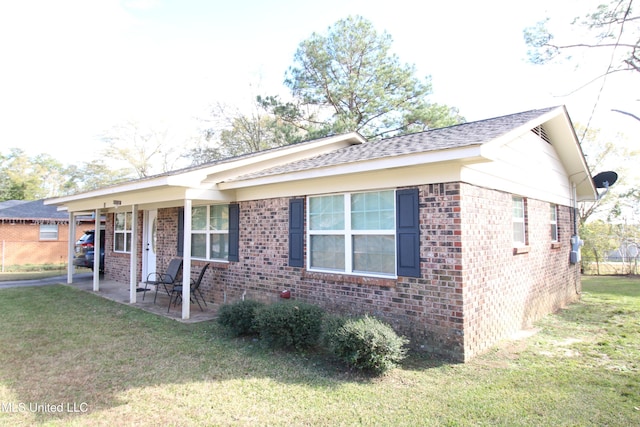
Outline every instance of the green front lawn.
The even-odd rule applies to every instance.
[[[339,364],[319,354],[297,355],[263,349],[255,341],[228,338],[215,322],[184,325],[65,286],[0,290],[0,425],[312,425],[467,426],[486,425],[525,426],[640,425],[640,279],[590,277],[584,279],[583,301],[537,323],[538,333],[518,341],[506,341],[468,364],[448,364],[412,356],[401,367],[380,378],[369,378],[348,372]]]

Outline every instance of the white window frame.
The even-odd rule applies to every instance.
[[[57,241],[59,237],[59,228],[58,224],[39,224],[39,239],[42,241]]]
[[[192,236],[192,242],[194,242],[193,235],[205,235],[205,257],[193,256],[194,250],[192,246],[192,259],[211,261],[217,261],[228,262],[229,242],[229,204],[214,204],[210,205],[200,205],[192,207],[192,221],[194,217],[193,210],[200,208],[206,208],[205,217],[205,229],[195,229],[192,222],[191,232]],[[216,229],[212,228],[212,224],[210,222],[211,207],[220,207],[218,206],[226,207],[227,211],[227,229]],[[226,235],[227,251],[227,256],[224,258],[216,258],[212,257],[210,249],[211,249],[211,237],[214,235]]]
[[[372,277],[397,278],[396,223],[396,205],[395,190],[387,190],[366,191],[347,193],[316,195],[307,197],[307,210],[306,217],[307,227],[306,231],[307,245],[306,264],[309,271],[325,272]],[[375,193],[387,192],[385,191],[393,191],[393,227],[390,229],[373,229],[369,230],[353,229],[351,222],[351,197],[356,194]],[[378,236],[393,236],[393,261],[394,269],[393,273],[374,272],[354,270],[353,265],[353,238],[356,236],[367,236],[365,235]],[[344,229],[336,230],[311,230],[311,199],[327,196],[340,196],[344,197]],[[312,267],[312,247],[311,240],[314,235],[331,235],[344,237],[345,270],[316,267]]]
[[[513,229],[512,234],[513,243],[515,247],[522,247],[527,245],[527,238],[526,215],[526,207],[525,198],[520,196],[512,196],[512,215]],[[514,209],[516,201],[521,204],[521,209],[522,215],[517,217]],[[516,227],[520,227],[523,241],[517,240],[515,231]]]
[[[132,225],[133,216],[131,210],[126,212],[118,212],[114,213],[114,235],[113,248],[114,252],[119,253],[131,253]],[[116,219],[118,215],[124,215],[124,228],[119,230],[117,227],[117,219]],[[123,240],[124,248],[115,248],[118,241],[118,235],[123,235]]]
[[[558,208],[556,204],[550,204],[550,224],[551,242],[559,242],[558,216]]]

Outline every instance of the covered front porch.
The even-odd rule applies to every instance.
[[[130,293],[129,284],[117,282],[112,280],[101,280],[99,290],[94,292],[93,277],[83,276],[80,278],[74,278],[73,282],[66,285],[119,303],[138,308],[147,312],[169,318],[184,323],[194,323],[212,320],[216,318],[220,304],[210,302],[206,302],[206,306],[202,303],[202,311],[196,302],[190,304],[190,315],[188,319],[183,319],[182,312],[182,304],[180,301],[175,307],[172,303],[168,310],[169,298],[166,293],[161,289],[158,293],[156,303],[154,303],[155,288],[150,289],[143,301],[143,296],[142,292],[138,292],[138,297],[135,303],[130,303]]]
[[[45,205],[54,205],[69,214],[70,229],[67,282],[72,285],[74,272],[73,263],[76,220],[81,217],[95,218],[93,265],[98,266],[103,255],[105,277],[128,285],[128,294],[123,300],[133,305],[143,303],[136,291],[152,273],[163,272],[172,259],[182,258],[182,296],[181,319],[185,321],[198,314],[199,308],[190,309],[190,284],[202,262],[214,262],[218,265],[216,274],[209,270],[205,289],[209,294],[209,299],[219,302],[227,302],[226,281],[221,276],[229,265],[240,262],[239,253],[240,226],[239,202],[298,194],[297,180],[290,180],[286,173],[274,181],[248,180],[237,179],[365,142],[364,138],[356,133],[333,136],[244,155],[116,184],[80,193],[46,200]],[[93,292],[102,292],[107,284],[100,279],[96,267],[92,285]],[[264,186],[268,183],[285,185],[283,189],[272,189],[270,195],[264,192]],[[105,216],[105,228],[101,229],[100,219]]]

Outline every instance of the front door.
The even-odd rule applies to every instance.
[[[157,210],[150,210],[145,211],[143,241],[143,267],[142,276],[144,281],[149,274],[156,271],[157,234]]]

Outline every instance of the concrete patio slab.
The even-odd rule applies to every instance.
[[[204,311],[201,311],[199,306],[195,302],[191,304],[189,319],[183,320],[181,302],[176,306],[173,305],[167,310],[169,303],[169,296],[161,289],[157,295],[157,300],[154,305],[155,288],[147,292],[143,301],[143,292],[138,292],[136,299],[136,303],[132,304],[129,301],[129,285],[127,284],[106,280],[101,280],[99,284],[99,291],[93,291],[93,283],[92,278],[87,278],[83,277],[67,285],[93,294],[116,302],[134,307],[154,314],[163,316],[184,323],[192,323],[212,320],[216,318],[219,305],[209,301],[203,307]]]

